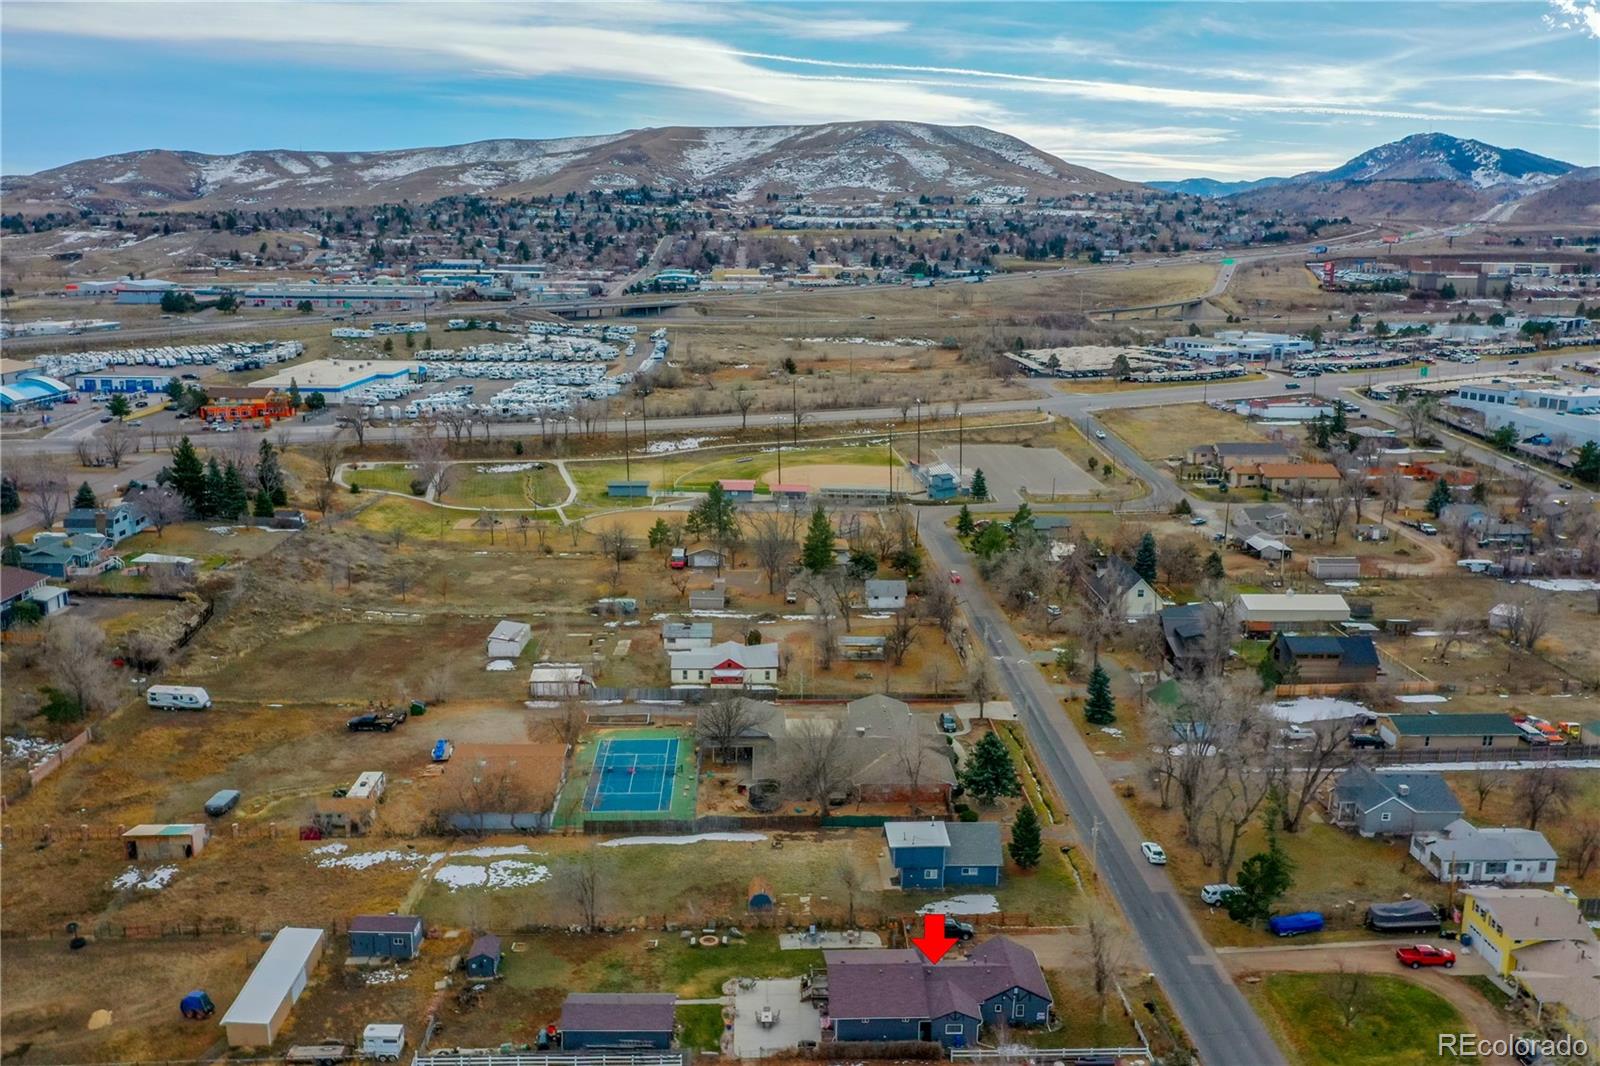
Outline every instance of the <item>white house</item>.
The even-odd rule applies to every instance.
[[[1162,607],[1161,599],[1152,586],[1119,556],[1112,556],[1084,579],[1089,592],[1101,603],[1130,621],[1149,617],[1157,613]]]
[[[487,638],[487,656],[492,659],[515,659],[522,653],[531,639],[531,626],[527,623],[502,620],[494,628]]]
[[[1528,884],[1554,883],[1558,854],[1541,832],[1513,827],[1478,828],[1458,818],[1438,832],[1418,833],[1411,838],[1409,852],[1440,882]]]
[[[779,677],[779,650],[776,644],[745,645],[733,642],[724,642],[705,648],[671,653],[671,682],[673,686],[696,687],[715,686],[774,687]]]
[[[907,605],[907,581],[899,579],[872,579],[865,582],[865,597],[867,610],[901,610]]]
[[[1288,592],[1284,593],[1245,593],[1238,597],[1240,621],[1249,629],[1273,629],[1313,623],[1344,623],[1350,620],[1349,604],[1341,595],[1333,594]]]

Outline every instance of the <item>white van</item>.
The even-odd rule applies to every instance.
[[[378,1023],[365,1026],[360,1049],[361,1055],[386,1062],[397,1062],[404,1050],[406,1039],[404,1024],[388,1024]]]
[[[198,711],[211,709],[212,699],[204,688],[189,686],[163,685],[152,685],[147,689],[146,698],[148,707],[155,709],[188,710]]]

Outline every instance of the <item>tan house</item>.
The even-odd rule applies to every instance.
[[[1338,469],[1329,463],[1261,462],[1241,462],[1227,469],[1228,483],[1234,487],[1257,487],[1270,491],[1283,491],[1297,484],[1304,483],[1313,493],[1336,486],[1342,480]]]

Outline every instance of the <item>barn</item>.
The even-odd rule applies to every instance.
[[[203,823],[180,824],[140,824],[122,833],[127,858],[136,861],[154,861],[193,857],[202,851],[210,836],[210,828]]]
[[[396,915],[357,916],[350,921],[348,930],[350,953],[353,957],[411,959],[419,953],[423,938],[423,924],[420,917]]]
[[[531,639],[531,626],[527,623],[508,620],[498,622],[487,638],[486,652],[489,659],[514,659],[519,657]]]

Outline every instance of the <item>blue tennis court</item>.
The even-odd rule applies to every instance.
[[[589,785],[585,795],[584,810],[591,812],[660,812],[668,810],[672,805],[679,750],[678,737],[602,740],[597,748]]]

